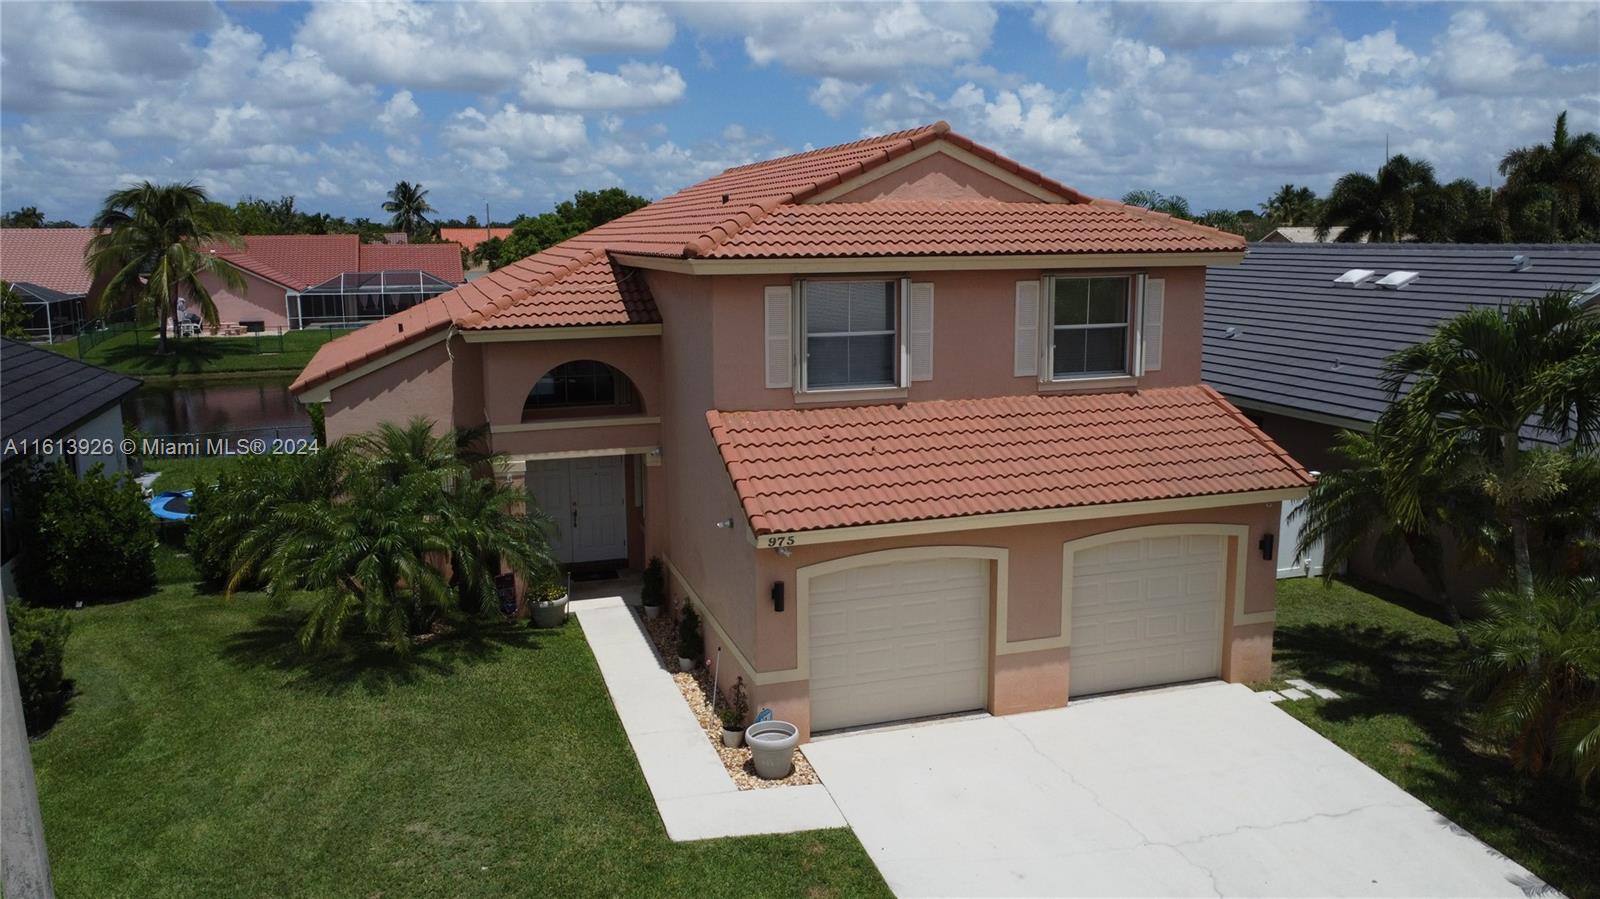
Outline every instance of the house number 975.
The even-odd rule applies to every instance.
[[[769,548],[784,546],[791,546],[795,544],[795,537],[792,535],[783,535],[779,536],[770,536],[765,538],[765,546]]]

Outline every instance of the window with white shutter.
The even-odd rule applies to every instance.
[[[931,283],[912,283],[910,290],[910,322],[909,331],[910,377],[911,381],[925,381],[933,379],[933,346],[934,288]]]
[[[1162,348],[1164,309],[1164,279],[1149,278],[1145,283],[1143,302],[1144,309],[1143,324],[1143,367],[1145,371],[1159,370],[1162,365]]]
[[[794,357],[793,341],[792,287],[786,286],[770,286],[765,289],[765,386],[769,388],[787,388],[793,385],[792,375]]]
[[[1014,376],[1036,376],[1038,372],[1039,343],[1040,291],[1038,281],[1021,281],[1016,283],[1015,292],[1014,359]]]

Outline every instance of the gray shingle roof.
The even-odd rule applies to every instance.
[[[1384,359],[1392,352],[1427,338],[1437,323],[1467,308],[1534,299],[1556,289],[1586,290],[1600,282],[1600,245],[1294,244],[1252,244],[1242,265],[1209,268],[1207,273],[1203,366],[1203,379],[1241,406],[1295,411],[1351,423],[1373,422],[1388,404],[1380,379]],[[1394,271],[1417,271],[1419,278],[1398,291],[1374,287],[1376,281]],[[1358,267],[1376,272],[1358,286],[1334,283],[1335,277]],[[1513,256],[1524,255],[1532,263],[1522,271],[1514,271]]]
[[[10,441],[48,438],[86,418],[138,388],[139,380],[53,352],[8,339],[0,339],[0,448],[4,448],[3,459],[9,462],[16,454],[3,444]]]

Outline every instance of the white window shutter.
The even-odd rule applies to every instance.
[[[1018,281],[1015,288],[1014,375],[1019,376],[1038,376],[1040,300],[1040,290],[1038,281]]]
[[[1145,371],[1159,370],[1162,365],[1162,352],[1164,309],[1164,279],[1146,279],[1143,303],[1144,309],[1143,332],[1143,367]]]
[[[930,283],[912,283],[910,291],[910,325],[909,330],[910,364],[910,380],[915,381],[927,381],[933,379],[933,346],[934,286]]]
[[[793,383],[793,339],[792,286],[785,285],[765,287],[765,386],[769,388],[790,388]]]

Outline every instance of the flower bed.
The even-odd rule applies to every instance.
[[[797,749],[794,754],[794,768],[788,777],[778,780],[763,780],[755,774],[751,752],[747,747],[727,748],[722,741],[722,724],[710,705],[711,686],[709,673],[703,666],[693,673],[674,672],[672,676],[690,709],[706,734],[708,740],[723,762],[731,778],[740,790],[821,783],[806,757]],[[671,670],[676,667],[677,651],[676,622],[664,615],[656,619],[644,619],[643,623],[663,662]]]

